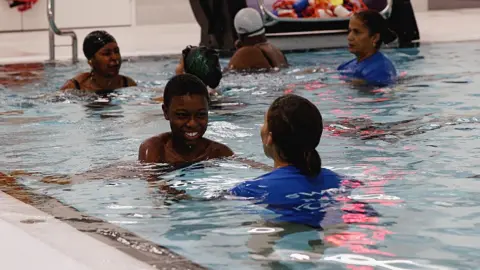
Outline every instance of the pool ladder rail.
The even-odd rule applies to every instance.
[[[59,47],[72,46],[72,62],[77,64],[78,60],[78,41],[76,33],[73,31],[63,31],[58,28],[55,22],[55,0],[47,0],[47,14],[49,25],[49,61],[55,61],[55,47]],[[64,36],[70,36],[72,40],[71,45],[55,45],[55,35]]]

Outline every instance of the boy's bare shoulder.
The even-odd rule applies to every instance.
[[[169,137],[170,137],[170,133],[161,133],[163,134],[156,135],[149,138],[145,140],[142,144],[143,145],[149,146],[152,145],[156,145],[163,144],[167,142]]]
[[[146,162],[159,162],[164,159],[163,155],[164,152],[163,147],[167,142],[170,135],[169,133],[165,133],[158,135],[154,136],[147,139],[141,144],[139,148],[138,157],[139,161]]]
[[[234,155],[234,152],[227,146],[221,143],[217,142],[205,138],[203,138],[209,142],[209,146],[208,148],[210,153],[209,154],[210,158],[216,158],[229,157]]]

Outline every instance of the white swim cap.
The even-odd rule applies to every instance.
[[[234,24],[237,34],[241,35],[245,35],[251,37],[261,35],[265,33],[265,30],[262,18],[260,14],[256,9],[250,8],[242,8],[236,15],[234,20]]]

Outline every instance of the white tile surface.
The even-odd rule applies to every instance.
[[[22,29],[21,14],[16,8],[12,9],[8,5],[5,1],[1,0],[0,1],[0,31],[17,31]]]
[[[413,8],[415,12],[421,12],[428,11],[428,4],[429,0],[411,0],[411,3]]]
[[[48,27],[46,5],[47,0],[38,0],[38,2],[29,10],[23,13],[22,16],[23,30],[29,30],[48,29]],[[63,1],[61,0],[59,1],[55,1],[58,2]]]
[[[123,26],[132,24],[132,0],[55,0],[55,20],[59,28],[73,28],[103,26]],[[32,8],[23,14],[23,29],[27,30],[48,29],[47,14],[46,10],[47,0],[39,0]]]
[[[41,269],[56,270],[134,270],[150,270],[154,268],[129,256],[122,252],[78,231],[74,228],[31,206],[23,203],[5,194],[0,191],[0,234],[3,242],[0,244],[1,268],[11,270]],[[45,222],[29,224],[20,222],[29,219],[41,220]]]
[[[136,20],[136,25],[144,25],[167,24],[173,24],[196,23],[193,13],[191,9],[189,0],[174,0],[170,1],[164,0],[135,0]]]

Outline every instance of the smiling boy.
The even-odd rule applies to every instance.
[[[164,92],[162,109],[166,120],[170,122],[171,132],[164,133],[150,138],[146,140],[140,145],[138,158],[140,162],[153,163],[167,163],[172,165],[197,162],[205,160],[233,156],[232,150],[227,146],[210,140],[203,137],[208,125],[208,108],[209,96],[207,88],[203,82],[195,76],[188,74],[182,74],[174,77],[167,83]]]

